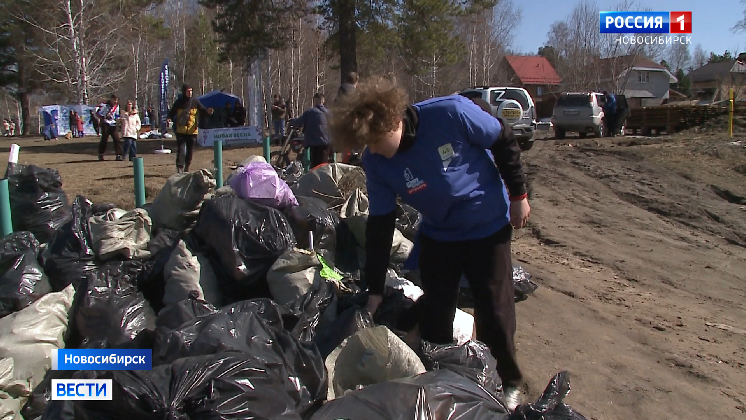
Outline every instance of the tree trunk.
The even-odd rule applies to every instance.
[[[268,51],[266,55],[267,71],[267,77],[265,81],[264,92],[263,91],[264,99],[264,117],[265,115],[264,123],[264,127],[269,128],[271,133],[271,114],[272,82],[271,78],[272,74],[271,53]]]
[[[29,82],[27,79],[25,64],[22,59],[18,63],[17,83],[18,81],[18,97],[21,107],[21,130],[23,135],[29,135],[31,131],[30,97],[27,89]]]
[[[355,0],[337,0],[338,9],[339,29],[340,69],[340,73],[341,77],[350,72],[357,72],[356,47],[356,31]]]
[[[85,32],[87,23],[86,18],[84,15],[84,0],[80,0],[80,19],[78,31],[78,37],[81,59],[81,72],[80,76],[81,82],[82,100],[82,104],[88,104],[89,98],[88,62],[86,58]]]
[[[76,32],[76,25],[72,10],[71,1],[69,0],[64,2],[66,16],[68,21],[67,23],[69,32],[69,40],[71,44],[74,62],[74,68],[76,87],[76,101],[79,105],[83,103],[83,86],[82,79],[83,69],[81,68],[82,58],[80,52],[78,35]]]
[[[296,78],[295,77],[296,82],[293,88],[294,95],[292,101],[291,108],[293,112],[293,117],[298,117],[300,113],[300,94],[301,76],[303,67],[302,56],[304,39],[303,34],[303,19],[299,19],[299,37],[297,45],[297,62],[298,62]]]
[[[232,60],[229,60],[229,70],[230,90],[230,94],[232,94],[234,93],[233,88],[234,81],[233,76],[233,65]]]

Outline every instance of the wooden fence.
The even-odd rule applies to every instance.
[[[728,106],[708,106],[686,105],[684,106],[660,106],[637,108],[631,109],[625,124],[626,129],[635,135],[639,131],[641,135],[647,136],[654,132],[659,135],[663,130],[668,134],[700,125],[711,119],[728,114]],[[746,104],[736,104],[734,114],[738,116],[746,116]]]

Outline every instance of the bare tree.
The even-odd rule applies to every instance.
[[[666,61],[673,73],[677,73],[679,69],[683,70],[689,68],[692,57],[689,51],[689,48],[687,44],[675,43],[677,44],[672,44],[667,53],[666,57]]]
[[[558,54],[558,71],[563,79],[567,90],[581,90],[586,89],[598,81],[598,62],[601,57],[602,44],[599,32],[599,11],[596,3],[588,0],[582,0],[573,10],[567,20],[555,22],[551,27],[547,35],[548,39],[547,45],[552,47]]]
[[[459,20],[456,30],[467,49],[465,59],[468,63],[468,81],[463,78],[460,73],[454,74],[453,85],[461,87],[466,83],[470,86],[479,85],[487,85],[494,82],[496,66],[505,54],[506,50],[511,46],[515,35],[515,30],[520,23],[522,17],[521,12],[515,5],[512,0],[499,0],[496,5],[489,10],[479,13],[474,13],[463,17]],[[459,62],[456,66],[463,69],[463,63]]]
[[[116,66],[119,61],[119,47],[122,37],[120,32],[128,20],[122,10],[110,3],[103,5],[100,0],[25,0],[23,9],[16,12],[14,17],[29,24],[39,32],[41,45],[29,51],[35,57],[37,70],[50,82],[73,87],[75,94],[75,102],[82,104],[87,103],[92,92],[97,93],[114,85],[124,78],[124,71]]]
[[[701,44],[697,44],[694,49],[693,55],[692,57],[691,64],[695,69],[704,66],[707,62],[708,53],[702,48]]]

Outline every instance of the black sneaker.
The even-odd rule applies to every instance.
[[[105,160],[103,155],[99,155],[98,158],[99,161],[103,161]]]
[[[121,155],[117,155],[116,157],[116,161],[123,161],[122,157]]]

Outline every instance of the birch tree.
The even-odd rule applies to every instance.
[[[127,63],[121,47],[124,31],[131,18],[151,2],[134,1],[110,2],[103,0],[19,0],[21,9],[14,12],[14,17],[32,26],[39,34],[39,45],[29,51],[34,55],[36,68],[44,76],[45,81],[73,87],[74,101],[80,104],[87,104],[90,97],[117,85],[125,76]]]

